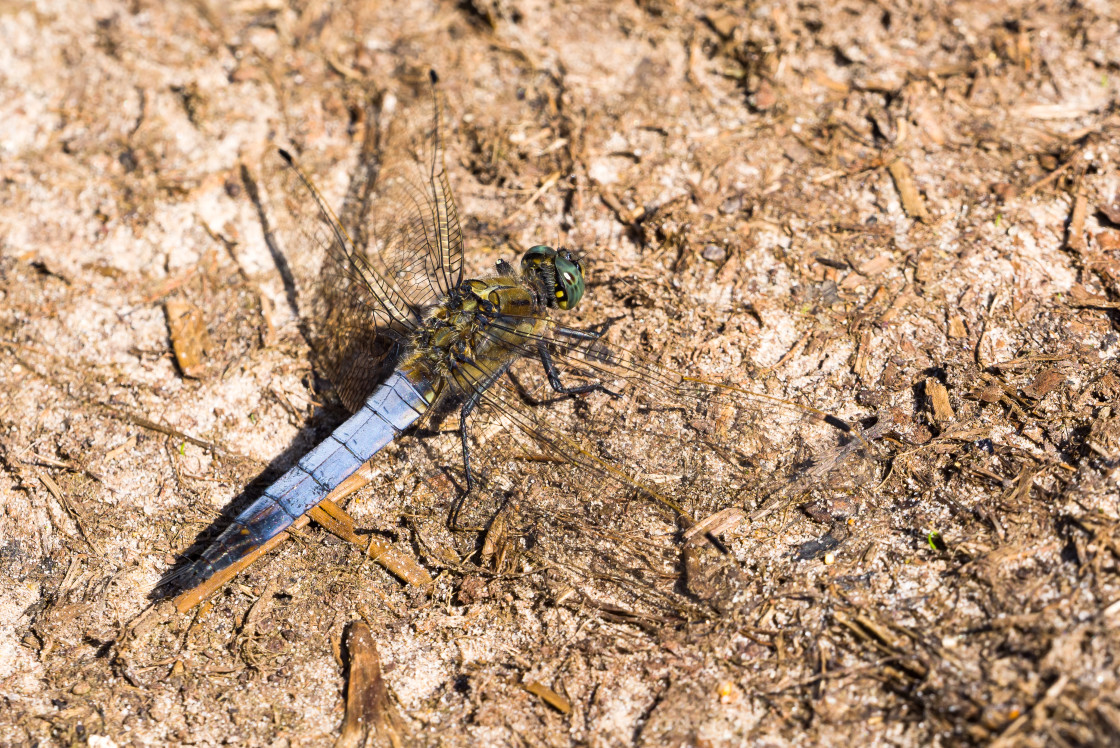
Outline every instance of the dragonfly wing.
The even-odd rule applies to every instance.
[[[265,172],[271,201],[272,239],[281,239],[289,253],[300,255],[321,254],[324,258],[324,267],[330,267],[348,297],[365,310],[368,322],[376,326],[404,325],[411,330],[419,321],[418,312],[392,281],[370,262],[364,254],[356,249],[350,234],[340,223],[315,185],[288,151],[278,148],[270,153],[266,160]]]
[[[378,199],[372,203],[377,209],[376,214],[371,213],[371,233],[376,243],[375,262],[412,304],[422,308],[435,304],[462,281],[464,242],[456,206],[445,167],[443,108],[441,95],[433,77],[430,94],[432,113],[429,130],[419,135],[391,130],[386,151],[405,155],[399,162],[391,163],[383,170]],[[414,119],[397,116],[396,123]]]
[[[616,465],[640,457],[627,473],[636,486],[643,476],[654,483],[674,484],[673,476],[710,475],[725,488],[712,494],[706,487],[699,496],[730,498],[738,483],[733,474],[751,471],[750,491],[758,493],[763,486],[808,489],[814,484],[838,479],[843,471],[861,460],[874,460],[869,444],[842,420],[816,409],[781,397],[735,385],[688,376],[678,367],[665,367],[648,356],[606,339],[574,335],[552,323],[540,326],[541,334],[527,337],[518,348],[519,363],[511,372],[516,383],[487,394],[507,409],[531,400],[551,400],[561,412],[536,409],[520,417],[531,418],[537,441],[569,432],[600,435],[593,450],[583,443],[558,443],[553,450],[587,449],[589,454],[576,453],[591,469],[601,453]],[[607,407],[591,407],[591,402],[559,396],[551,387],[537,347],[546,346],[554,371],[565,387],[600,385],[618,396],[604,400]],[[676,470],[657,468],[658,458],[674,463],[702,455],[716,460],[707,471],[678,464]],[[513,330],[519,320],[495,321],[494,330]],[[614,435],[626,435],[627,441],[618,442]],[[732,466],[732,470],[720,469],[718,463]],[[699,503],[697,511],[709,509]]]
[[[774,503],[803,501],[816,490],[849,492],[874,475],[868,452],[857,433],[838,428],[813,409],[736,387],[690,379],[655,363],[650,358],[600,340],[582,340],[558,334],[555,327],[549,335],[525,340],[511,374],[481,392],[477,418],[469,426],[472,463],[487,490],[464,513],[462,523],[480,525],[511,496],[531,492],[533,500],[520,502],[523,527],[533,535],[540,557],[580,569],[575,576],[611,580],[615,592],[635,604],[640,597],[655,609],[683,604],[673,589],[679,579],[680,545],[674,541],[686,527],[722,510],[739,508],[743,515]],[[548,344],[557,374],[566,387],[600,383],[618,396],[597,392],[567,397],[553,392],[536,350],[538,343]]]
[[[392,367],[395,345],[420,323],[420,312],[355,244],[351,233],[342,225],[312,181],[289,152],[276,148],[265,158],[262,171],[268,199],[265,219],[270,243],[305,274],[314,274],[314,262],[319,262],[308,318],[312,319],[312,342],[317,362],[337,388],[347,408],[356,410]]]
[[[314,292],[313,343],[320,364],[350,410],[356,409],[389,371],[399,350],[398,343],[417,327],[425,309],[439,302],[461,281],[463,241],[459,219],[444,166],[442,106],[437,88],[432,84],[430,128],[418,135],[407,129],[407,123],[425,119],[408,113],[420,105],[403,107],[376,147],[363,149],[349,188],[345,224],[333,214],[309,177],[281,150],[265,169],[276,216],[274,233],[295,256],[321,256],[323,260]],[[383,167],[379,161],[386,152],[398,158]]]

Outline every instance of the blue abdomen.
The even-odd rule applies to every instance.
[[[430,401],[414,373],[397,370],[368,398],[363,407],[265,490],[263,495],[238,515],[232,522],[185,572],[183,586],[190,587],[231,565],[257,547],[289,527],[296,519],[319,503],[337,486],[426,412]]]

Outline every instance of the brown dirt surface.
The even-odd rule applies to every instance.
[[[1100,745],[1120,742],[1120,370],[1120,66],[1120,15],[1111,2],[676,2],[318,2],[13,2],[0,5],[0,712],[0,745],[310,744],[568,745]],[[870,477],[818,487],[800,500],[761,506],[753,491],[718,518],[709,543],[655,513],[589,496],[600,516],[535,512],[531,491],[506,509],[474,505],[472,523],[492,523],[493,572],[472,552],[481,535],[446,529],[454,485],[415,481],[423,443],[407,439],[377,458],[373,482],[346,507],[360,528],[419,560],[436,578],[432,590],[413,590],[314,523],[186,614],[152,592],[179,555],[342,420],[343,412],[304,335],[306,259],[271,252],[246,185],[274,141],[295,142],[328,197],[341,198],[372,128],[423,86],[428,68],[439,70],[448,114],[447,159],[476,273],[539,242],[587,250],[592,276],[580,323],[610,321],[638,346],[673,353],[673,361],[833,412],[866,431],[879,458]],[[574,538],[570,560],[547,537]]]

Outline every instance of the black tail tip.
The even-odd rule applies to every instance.
[[[283,148],[277,148],[278,153],[281,158],[289,165],[294,165],[294,160],[292,156],[288,151]]]
[[[439,83],[439,77],[437,72],[433,69],[429,69],[428,73],[430,82],[433,86]]]
[[[198,561],[185,561],[166,572],[157,582],[154,590],[162,596],[171,596],[192,589],[200,584],[210,576],[211,570],[208,564]]]

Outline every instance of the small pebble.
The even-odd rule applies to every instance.
[[[91,689],[90,685],[85,682],[78,682],[73,686],[71,690],[73,694],[81,696],[87,694]]]
[[[824,555],[823,561],[825,565],[831,565],[835,563],[835,553],[829,552]]]
[[[881,404],[884,400],[883,392],[869,389],[861,389],[855,396],[857,404],[869,407],[875,407]]]
[[[727,256],[727,252],[725,248],[715,244],[707,244],[701,252],[701,256],[706,260],[713,262],[719,262],[724,260]]]

